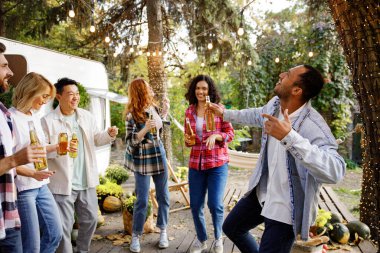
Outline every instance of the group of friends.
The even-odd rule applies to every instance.
[[[221,98],[213,79],[206,75],[198,75],[190,81],[185,97],[190,102],[184,116],[192,135],[185,131],[185,145],[191,147],[188,178],[191,211],[197,237],[190,249],[190,253],[200,253],[207,248],[207,233],[204,212],[206,193],[214,230],[213,253],[223,253],[223,232],[244,253],[289,252],[297,236],[304,240],[308,239],[310,226],[316,217],[319,190],[323,183],[336,183],[344,177],[346,167],[343,159],[337,152],[337,143],[329,127],[322,117],[311,105],[311,99],[319,94],[325,81],[319,71],[308,65],[300,65],[280,74],[279,80],[274,89],[275,96],[264,107],[239,110],[227,110],[220,102]],[[22,79],[13,91],[12,106],[9,110],[0,102],[0,252],[89,252],[91,239],[96,229],[98,204],[95,187],[99,183],[95,151],[95,147],[111,143],[119,132],[115,126],[100,131],[91,113],[78,107],[80,97],[76,80],[61,78],[54,85],[41,75],[31,72]],[[144,79],[135,79],[128,86],[128,102],[126,106],[126,139],[125,168],[134,172],[136,201],[134,205],[131,252],[141,252],[140,242],[148,209],[151,177],[155,185],[158,208],[156,226],[161,230],[157,246],[161,249],[169,248],[167,227],[169,218],[168,165],[161,137],[163,122],[170,108],[168,98],[161,101],[162,107],[158,106],[152,87]],[[248,190],[228,215],[224,217],[223,197],[228,175],[228,143],[234,139],[234,132],[231,122],[263,128],[260,155],[249,181]],[[58,135],[65,131],[70,137],[74,132],[78,137],[78,148],[67,148],[78,153],[76,158],[57,154]],[[6,45],[0,44],[0,92],[5,92],[9,88],[8,81],[13,74],[4,55]],[[34,114],[54,96],[59,102],[57,108],[40,119]],[[29,125],[31,120],[34,124],[41,145],[30,146]],[[259,245],[249,231],[262,223],[266,226]],[[71,243],[71,232],[76,214],[79,227],[78,238],[74,249]],[[48,169],[39,171],[34,168],[33,163],[44,157],[48,158]],[[214,130],[206,129],[206,115],[209,111],[213,113]],[[206,102],[206,97],[210,98],[211,103]]]

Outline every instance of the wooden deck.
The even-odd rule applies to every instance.
[[[195,232],[190,210],[186,209],[181,211],[170,213],[168,232],[170,243],[170,247],[160,251],[157,246],[159,235],[158,233],[152,233],[143,235],[141,239],[141,253],[163,252],[174,253],[185,253],[189,252],[190,247],[195,238]],[[328,210],[341,213],[345,220],[350,221],[355,219],[352,215],[342,203],[330,187],[323,187],[320,196],[319,207]],[[104,237],[110,234],[123,233],[122,213],[106,214],[106,224],[98,229],[95,233]],[[92,242],[91,253],[105,253],[130,252],[128,243],[118,246],[112,244],[112,241],[104,238]],[[229,205],[233,203],[235,199],[239,199],[244,192],[241,188],[237,188],[230,186],[226,190],[224,198],[225,212],[227,214],[229,209]],[[205,207],[205,212],[208,235],[208,240],[207,242],[208,248],[206,252],[211,252],[214,240],[211,217],[207,207]],[[377,248],[370,241],[364,241],[357,247],[353,247],[351,252],[364,253],[377,253]],[[171,209],[180,208],[184,198],[177,192],[171,192]],[[224,253],[235,253],[240,252],[234,244],[226,237],[224,239]],[[261,238],[262,230],[258,228],[251,231],[257,238]],[[349,252],[344,250],[333,250],[327,252],[336,253]]]

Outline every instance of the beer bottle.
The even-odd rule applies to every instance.
[[[31,146],[35,146],[40,145],[40,142],[37,135],[33,121],[29,121],[28,123],[30,136]],[[47,161],[46,157],[42,158],[38,158],[38,161],[33,163],[35,164],[34,165],[35,169],[39,171],[47,168]],[[41,148],[42,150],[42,147]]]
[[[190,121],[187,117],[186,119],[186,134],[190,137],[188,145],[191,146],[195,145],[196,140],[195,139],[195,135],[191,127]]]
[[[152,120],[154,119],[153,114],[153,110],[154,109],[150,108],[149,115],[149,119]],[[157,132],[157,131],[156,127],[152,128],[150,130],[151,135],[152,134],[156,134]]]
[[[214,131],[216,130],[215,123],[215,117],[214,112],[210,109],[209,108],[211,102],[210,101],[210,97],[208,96],[206,96],[206,109],[205,113],[206,129],[207,132]]]
[[[72,136],[72,138],[70,142],[70,147],[76,148],[77,150],[78,146],[78,141],[76,133],[73,133]],[[69,155],[72,158],[76,158],[77,156],[77,151],[73,152],[72,153],[70,150]]]

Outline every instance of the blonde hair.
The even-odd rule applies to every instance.
[[[53,84],[49,81],[43,76],[39,74],[34,72],[30,72],[22,78],[22,80],[18,84],[14,90],[12,100],[12,104],[15,108],[24,113],[28,112],[32,107],[33,99],[43,94],[44,89],[49,86],[50,90],[50,99],[55,98],[56,90]]]

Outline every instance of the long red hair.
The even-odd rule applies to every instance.
[[[126,114],[131,113],[133,118],[136,122],[141,123],[145,122],[147,118],[146,116],[145,109],[152,105],[155,106],[156,104],[154,100],[152,89],[148,83],[144,80],[140,78],[134,80],[129,84],[128,91],[128,96],[129,100],[126,106]]]

